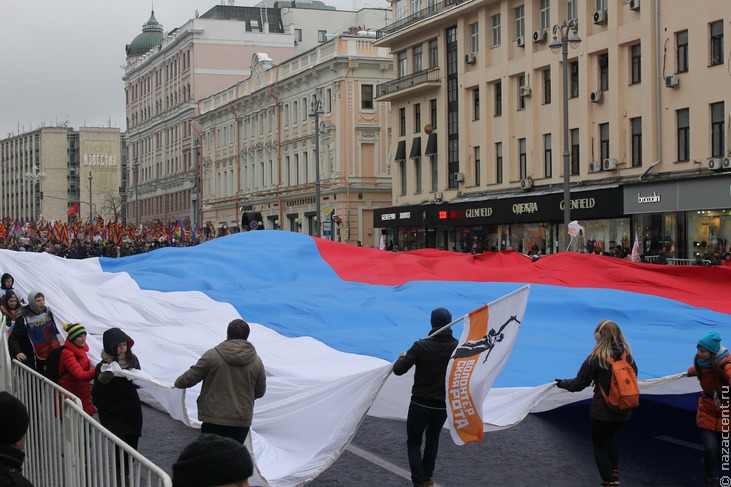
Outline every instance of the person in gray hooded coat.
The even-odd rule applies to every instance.
[[[227,331],[227,340],[204,353],[195,365],[177,378],[174,384],[176,388],[189,388],[203,380],[201,392],[197,401],[198,409],[198,419],[202,422],[201,433],[211,433],[232,438],[243,444],[248,434],[252,422],[254,401],[264,396],[266,389],[266,379],[264,366],[253,345],[247,341],[250,331],[249,325],[243,319],[235,319],[229,323]]]

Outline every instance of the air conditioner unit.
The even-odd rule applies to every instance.
[[[454,174],[454,181],[458,183],[463,182],[464,182],[465,178],[465,177],[464,173],[459,172]]]
[[[524,47],[525,43],[524,37],[522,36],[520,36],[516,38],[516,42],[518,47]]]
[[[723,168],[723,160],[719,158],[713,158],[708,161],[708,168],[712,170],[718,170]]]
[[[599,103],[601,102],[603,98],[603,94],[601,90],[597,91],[595,91],[590,93],[590,101],[593,103]]]
[[[546,31],[542,30],[538,30],[540,31],[535,31],[532,38],[534,43],[542,43],[547,39],[547,35]]]
[[[525,97],[530,97],[531,95],[531,88],[528,86],[527,86],[523,85],[525,86],[520,86],[519,89],[520,96]]]
[[[725,169],[731,169],[731,157],[724,157],[722,161],[722,167]]]
[[[605,24],[607,20],[607,11],[605,10],[599,10],[594,12],[593,17],[593,22],[596,24]]]
[[[522,190],[527,191],[531,190],[534,186],[534,182],[532,178],[531,177],[527,177],[525,178],[520,180],[520,186]]]
[[[589,163],[589,172],[591,173],[595,173],[601,171],[601,163],[597,161],[593,161]]]
[[[629,8],[632,10],[639,10],[640,8],[640,0],[630,0],[629,3]]]
[[[441,192],[436,192],[434,197],[435,201],[439,202],[442,201],[443,197],[443,193]]]
[[[608,171],[615,170],[617,167],[618,162],[616,159],[612,158],[607,158],[602,161],[602,168],[604,171]]]
[[[465,55],[465,63],[468,64],[475,64],[476,60],[476,56],[474,53],[470,53]]]
[[[666,87],[676,88],[679,84],[679,78],[675,75],[665,76],[665,81]]]

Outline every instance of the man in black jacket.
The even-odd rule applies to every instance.
[[[412,394],[407,417],[407,449],[413,485],[417,487],[427,487],[433,485],[432,477],[438,450],[439,436],[443,425],[447,417],[446,404],[445,381],[446,371],[450,358],[458,343],[452,334],[451,328],[435,333],[453,320],[451,314],[446,308],[435,308],[431,314],[431,330],[428,338],[416,341],[407,352],[401,352],[393,367],[394,375],[404,375],[412,366],[416,366]],[[421,450],[422,438],[426,432],[426,438],[423,455]]]
[[[24,450],[29,422],[29,418],[26,406],[19,400],[4,390],[0,395],[0,487],[34,487],[22,474],[22,466],[25,456]]]

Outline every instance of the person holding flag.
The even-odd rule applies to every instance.
[[[451,328],[444,328],[452,322],[452,314],[445,308],[440,307],[433,310],[431,314],[431,330],[428,337],[415,342],[407,352],[401,352],[393,367],[393,373],[399,377],[415,366],[414,380],[406,424],[407,430],[407,451],[413,485],[417,487],[427,487],[433,485],[432,477],[437,456],[440,432],[447,418],[445,381],[447,368],[452,354],[459,342],[453,337]],[[424,434],[426,438],[423,454],[421,447]]]

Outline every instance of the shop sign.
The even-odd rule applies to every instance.
[[[654,191],[653,190],[653,194],[648,196],[644,196],[638,192],[637,197],[638,204],[646,204],[661,203],[661,195]]]
[[[389,221],[398,220],[396,219],[402,220],[411,218],[411,213],[409,212],[401,212],[399,213],[385,213],[381,215],[381,221]],[[398,214],[398,219],[397,217]]]
[[[514,214],[518,215],[526,213],[530,213],[531,214],[539,211],[538,202],[527,202],[525,203],[517,203],[512,205],[512,210]]]
[[[465,211],[465,218],[473,218],[488,217],[492,216],[493,212],[492,207],[484,207],[480,208],[470,208]]]
[[[593,197],[586,198],[579,198],[570,200],[570,210],[585,209],[593,209],[596,205],[596,199]],[[565,205],[562,199],[559,204],[560,209],[563,210]]]

